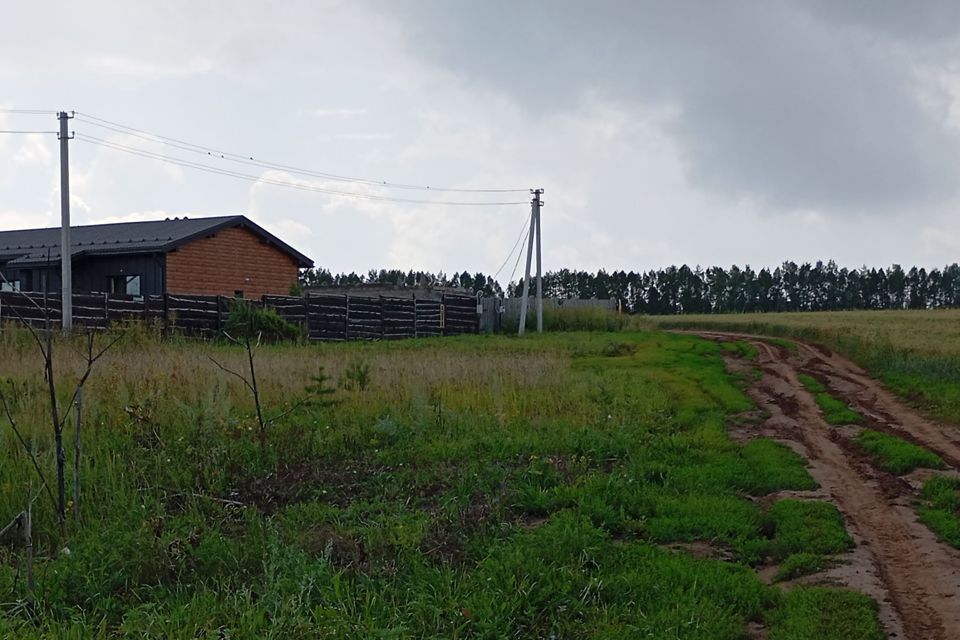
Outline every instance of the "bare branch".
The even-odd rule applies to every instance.
[[[91,330],[87,335],[87,355],[80,354],[86,359],[86,369],[77,384],[69,402],[65,408],[60,424],[63,424],[66,420],[67,416],[75,404],[80,393],[92,372],[93,365],[114,346],[120,341],[122,335],[117,336],[94,356],[93,352],[94,334]]]
[[[236,377],[242,381],[247,388],[253,391],[253,388],[247,380],[243,375],[226,367],[210,356],[208,354],[206,357],[214,364],[220,369],[225,372]]]
[[[312,398],[304,397],[299,399],[285,410],[274,416],[264,420],[265,424],[271,424],[291,414],[298,409],[308,404]]]
[[[222,331],[223,335],[231,342],[237,345],[238,345],[242,346],[243,344],[241,341],[236,338],[235,338],[225,331]]]
[[[29,321],[25,320],[16,307],[10,307],[9,310],[12,311],[17,318],[21,325],[27,328],[33,338],[37,344],[45,360],[47,356],[46,348],[43,341],[36,330]],[[24,297],[33,303],[36,304],[28,295],[22,292],[18,292]]]
[[[22,435],[14,418],[6,397],[0,389],[0,403],[3,407],[6,416],[16,437],[29,457],[55,508],[57,503],[43,473],[36,457]]]
[[[0,529],[0,540],[2,540],[9,532],[15,528],[22,526],[23,519],[26,515],[25,512],[20,512],[11,522],[2,529]]]

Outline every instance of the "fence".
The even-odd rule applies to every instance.
[[[360,297],[309,294],[303,297],[265,296],[251,303],[274,310],[287,321],[305,327],[309,339],[334,341],[392,339],[477,333],[479,327],[475,298],[462,296],[445,296],[438,300],[419,300],[414,298]],[[169,294],[137,297],[96,294],[73,294],[73,321],[76,326],[103,330],[115,322],[139,321],[161,327],[163,331],[203,337],[219,334],[226,323],[233,298],[225,296],[181,295]],[[60,294],[0,292],[0,325],[7,320],[22,320],[38,326],[45,324],[47,312],[53,325],[59,325],[62,318]]]

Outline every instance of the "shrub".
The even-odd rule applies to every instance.
[[[304,331],[302,327],[288,322],[279,316],[275,310],[262,308],[246,300],[238,299],[232,301],[231,310],[224,327],[224,331],[235,338],[241,338],[246,337],[255,338],[259,335],[261,339],[266,342],[299,341],[303,339]]]

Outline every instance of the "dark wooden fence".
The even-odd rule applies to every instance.
[[[301,297],[264,296],[258,301],[247,301],[259,306],[275,310],[279,316],[292,323],[305,327],[309,339],[334,341],[394,339],[478,333],[479,321],[475,297],[445,296],[438,300],[383,297],[355,297],[324,294]],[[202,337],[218,334],[226,324],[234,298],[223,296],[184,295],[164,295],[137,297],[96,294],[73,294],[73,320],[75,326],[102,330],[117,322],[140,321],[159,327],[164,331]],[[61,303],[59,294],[30,293],[18,292],[0,292],[0,327],[6,321],[23,320],[42,327],[48,313],[53,325],[60,325]]]

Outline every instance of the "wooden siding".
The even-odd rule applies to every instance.
[[[163,254],[133,255],[99,256],[81,258],[73,260],[73,292],[105,292],[109,290],[109,278],[124,275],[129,276],[140,275],[140,295],[163,294],[163,280],[164,258]],[[59,290],[59,277],[56,285]],[[59,265],[56,272],[59,276]]]
[[[166,257],[162,254],[131,254],[111,256],[90,256],[73,259],[73,292],[78,293],[102,293],[109,290],[109,278],[113,276],[128,275],[140,275],[140,295],[163,294],[164,262]],[[48,272],[49,280],[47,285],[49,292],[58,292],[60,288],[60,263],[58,259],[49,267],[22,269],[15,269],[11,267],[0,268],[0,272],[9,280],[20,280],[22,290],[42,291],[42,285],[37,277],[38,270],[42,269]]]
[[[295,261],[280,249],[263,241],[251,231],[241,228],[223,229],[212,236],[194,240],[167,254],[167,292],[173,294],[234,295],[235,291],[242,291],[245,298],[259,298],[264,295],[287,295],[297,280],[299,270]]]

